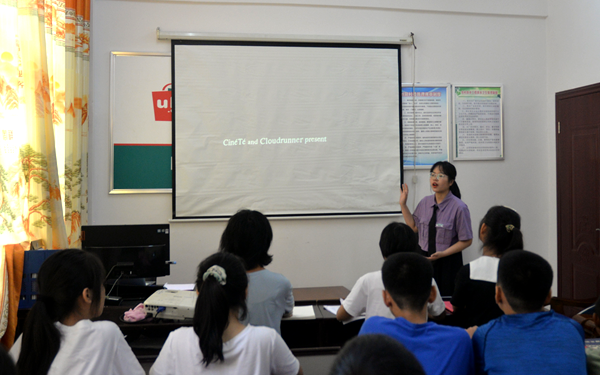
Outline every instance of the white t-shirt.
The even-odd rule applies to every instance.
[[[113,322],[105,321],[92,322],[86,319],[78,322],[72,326],[66,326],[57,321],[55,324],[61,334],[61,343],[59,351],[53,361],[47,375],[63,375],[67,374],[80,375],[144,375],[145,372],[136,358],[117,325]],[[16,364],[20,354],[22,342],[22,334],[9,352]]]
[[[373,316],[381,316],[393,319],[395,318],[384,302],[382,292],[384,289],[381,270],[368,273],[359,278],[349,294],[342,304],[346,312],[353,317],[357,317],[364,313],[366,319]],[[445,309],[444,303],[440,295],[436,282],[432,278],[432,285],[436,290],[436,300],[432,303],[428,303],[428,312],[430,316],[437,316],[443,313]]]
[[[213,362],[207,367],[201,362],[203,357],[199,344],[199,339],[192,327],[186,327],[180,328],[170,333],[158,357],[150,370],[150,375],[170,375],[213,374],[264,375],[268,374],[279,375],[296,375],[299,370],[299,363],[278,333],[271,328],[248,325],[236,336],[223,344],[223,350],[224,362]]]

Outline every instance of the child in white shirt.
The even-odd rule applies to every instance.
[[[248,279],[242,261],[235,255],[221,252],[210,256],[199,265],[196,284],[198,295],[195,311],[193,327],[181,328],[171,333],[150,371],[150,375],[201,374],[216,374],[257,375],[261,374],[302,375],[302,370],[297,359],[293,355],[279,334],[272,328],[260,326],[244,325],[242,322],[247,312],[246,301],[246,293],[248,286]]]
[[[364,275],[357,281],[351,291],[338,310],[337,315],[337,319],[341,321],[347,321],[364,313],[366,319],[372,316],[381,316],[393,319],[394,317],[389,308],[385,305],[382,294],[384,289],[381,269]],[[413,230],[405,224],[397,222],[392,222],[385,227],[381,234],[379,245],[384,260],[393,254],[407,252],[422,253],[417,242],[417,237]],[[436,298],[434,302],[428,304],[428,313],[430,317],[438,318],[444,316],[445,310],[445,306],[438,289],[435,281],[433,278],[432,283],[436,290]]]
[[[90,319],[100,316],[103,310],[105,293],[103,283],[105,275],[102,264],[93,254],[80,250],[70,249],[56,252],[43,263],[38,274],[39,293],[35,305],[31,308],[26,321],[23,334],[19,337],[10,351],[10,355],[16,362],[18,373],[23,375],[36,374],[62,375],[66,374],[89,375],[87,374],[141,375],[145,373],[117,325],[108,321],[92,322]]]

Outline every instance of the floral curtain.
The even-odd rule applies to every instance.
[[[0,6],[0,245],[21,244],[27,249],[32,241],[40,240],[47,250],[81,246],[81,225],[87,223],[87,187],[89,60],[90,0],[70,0],[66,2],[54,0],[1,0]],[[2,290],[0,281],[0,302],[7,300],[2,297]],[[0,313],[0,327],[4,316]],[[8,257],[2,251],[3,261]],[[0,306],[0,311],[5,312],[4,306]]]

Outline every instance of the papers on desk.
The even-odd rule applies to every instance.
[[[324,305],[323,308],[329,312],[337,316],[337,312],[341,305]],[[365,315],[361,315],[357,317],[354,317],[351,319],[347,321],[342,322],[344,325],[357,320],[361,320],[365,319]]]
[[[330,312],[335,315],[337,315],[337,312],[340,307],[340,305],[323,305],[324,309]]]
[[[173,284],[165,283],[163,287],[166,289],[171,290],[194,290],[195,286],[195,284]]]
[[[312,319],[316,319],[316,317],[314,312],[314,308],[311,304],[310,306],[294,306],[292,314],[292,316],[287,318],[283,318],[286,320],[297,320]]]

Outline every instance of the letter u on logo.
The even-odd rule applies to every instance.
[[[156,91],[152,92],[153,104],[154,109],[155,121],[172,121],[171,96],[172,92],[168,90],[164,91]],[[170,85],[170,84],[163,88],[163,90]]]

